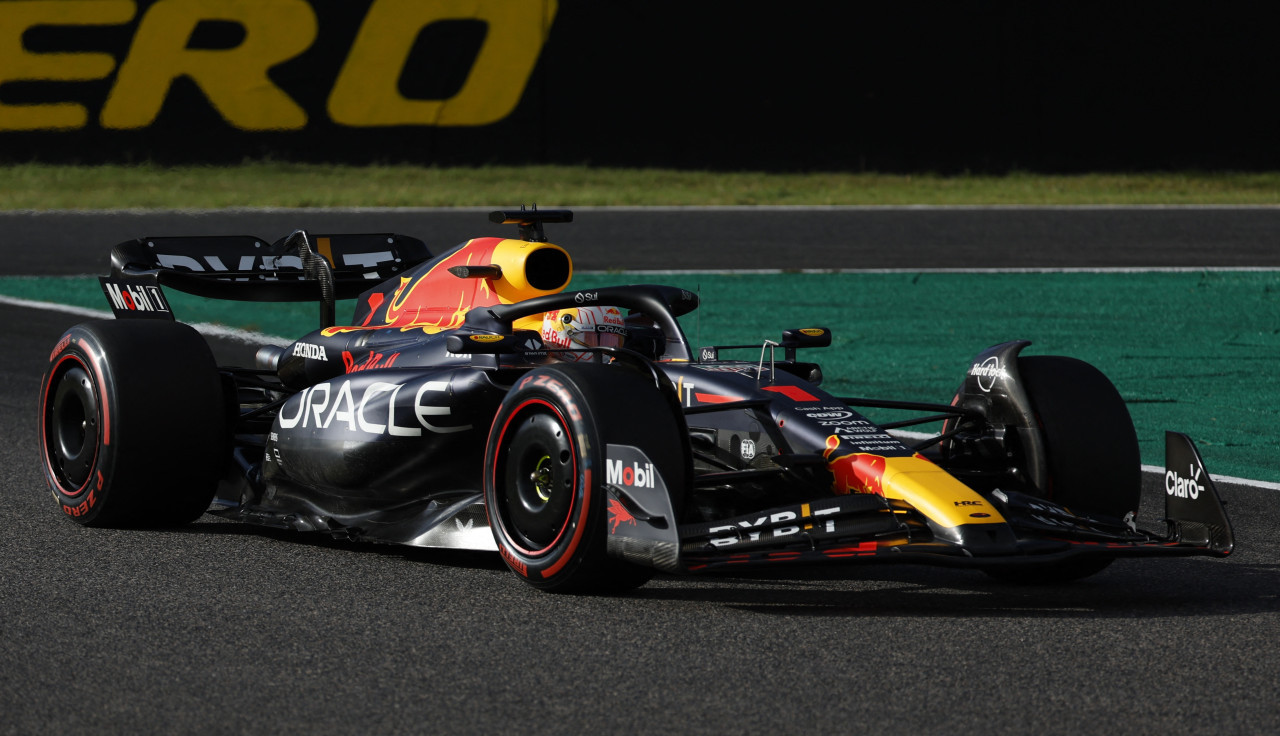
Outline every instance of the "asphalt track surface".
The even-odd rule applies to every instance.
[[[1280,723],[1279,491],[1231,485],[1221,488],[1235,525],[1239,550],[1228,559],[1121,560],[1095,578],[1063,587],[1009,587],[976,572],[908,566],[806,568],[712,577],[660,576],[630,597],[608,598],[547,596],[517,582],[494,556],[315,541],[293,534],[265,533],[210,517],[176,530],[86,530],[60,517],[39,475],[33,429],[40,372],[54,341],[76,316],[0,304],[0,409],[5,420],[0,453],[0,732],[9,733],[868,733],[982,734],[1153,733],[1275,733]],[[1209,227],[1130,248],[1096,248],[1093,260],[1068,257],[1091,246],[1061,249],[1063,211],[961,212],[957,223],[930,209],[915,228],[911,211],[875,212],[894,252],[872,263],[834,262],[802,267],[891,267],[902,254],[946,260],[947,254],[912,251],[934,234],[1027,228],[1057,235],[1041,256],[997,252],[980,266],[1273,265],[1276,210],[1214,210],[1175,213],[1224,221],[1231,237],[1216,242]],[[827,213],[777,213],[816,230],[790,230],[758,254],[740,243],[766,238],[758,232],[728,244],[712,237],[721,219],[756,222],[754,213],[651,213],[613,214],[618,232],[642,232],[654,224],[705,234],[712,253],[677,250],[639,256],[661,269],[731,251],[737,267],[790,267],[768,260],[789,248],[838,240],[860,219],[840,210],[824,225]],[[48,274],[96,271],[77,259],[116,239],[111,225],[73,214],[65,219],[72,240],[18,248],[11,221],[4,222],[3,261]],[[1120,220],[1120,232],[1148,232],[1110,209],[1077,213],[1081,219]],[[1148,523],[1162,501],[1153,482],[1143,498]],[[1078,233],[1117,233],[1094,221],[1069,224]],[[1161,220],[1171,211],[1139,210],[1132,217]],[[223,354],[243,353],[243,345],[217,343]],[[150,234],[173,233],[162,220]],[[701,235],[676,240],[688,249]],[[674,247],[660,237],[650,247]]]

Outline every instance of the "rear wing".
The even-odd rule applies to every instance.
[[[174,318],[159,287],[166,286],[199,296],[231,300],[277,302],[318,301],[322,328],[334,325],[337,299],[355,299],[375,285],[429,259],[431,254],[420,240],[397,234],[311,234],[304,230],[298,230],[271,244],[252,236],[149,237],[121,243],[112,250],[112,276],[99,279],[117,317]]]
[[[289,302],[355,298],[375,285],[432,257],[424,242],[401,234],[313,234],[299,230],[273,243],[251,236],[147,237],[121,243],[111,251],[112,277],[132,283],[169,287],[204,297],[244,301]]]

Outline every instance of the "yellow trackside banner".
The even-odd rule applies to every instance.
[[[133,0],[44,0],[0,3],[0,89],[12,82],[72,82],[104,79],[114,72],[117,63],[111,54],[88,51],[33,53],[24,46],[24,35],[33,29],[43,26],[101,26],[125,24],[133,19],[136,9]],[[72,102],[50,102],[41,104],[0,104],[0,130],[64,130],[84,127],[89,119],[86,107]]]
[[[504,119],[516,107],[545,41],[557,6],[554,1],[468,0],[379,0],[370,10],[332,90],[327,107],[331,120],[343,125],[364,127],[394,125],[478,126]],[[397,80],[419,31],[433,23],[454,19],[475,19],[487,22],[487,36],[460,91],[447,100],[408,100],[397,90]]]
[[[365,3],[288,0],[8,0],[0,3],[0,131],[144,130],[155,123],[179,78],[191,82],[226,126],[240,131],[288,131],[304,129],[319,119],[327,125],[366,128],[401,126],[485,126],[506,118],[518,105],[547,38],[558,8],[557,0],[369,0]],[[439,63],[463,69],[461,83],[443,99],[413,99],[403,92],[404,77],[417,72],[407,66],[425,29],[458,22],[481,26],[479,49]],[[327,94],[322,105],[307,101],[318,84]],[[102,39],[125,39],[107,50]],[[218,40],[207,44],[200,40],[211,32]],[[275,74],[292,63],[290,74]],[[82,83],[74,91],[66,83]]]

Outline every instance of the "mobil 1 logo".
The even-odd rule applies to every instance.
[[[99,277],[99,282],[116,318],[143,318],[169,320],[175,319],[160,286],[156,284],[141,283],[131,280],[112,277]]]
[[[619,445],[609,444],[606,458],[606,483],[626,492],[637,491],[652,491],[665,493],[666,488],[655,466],[643,452],[637,448],[627,445]]]

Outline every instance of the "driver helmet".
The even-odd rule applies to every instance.
[[[541,336],[552,357],[563,361],[578,362],[594,360],[597,354],[592,352],[561,352],[554,349],[579,350],[598,347],[619,347],[623,344],[627,331],[621,309],[609,306],[591,306],[546,312],[541,329]]]

